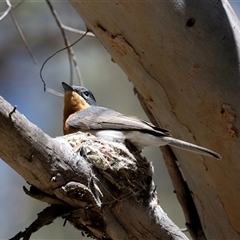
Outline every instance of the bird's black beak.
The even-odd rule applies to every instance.
[[[70,91],[74,91],[72,87],[64,82],[62,82],[62,85],[65,92]]]

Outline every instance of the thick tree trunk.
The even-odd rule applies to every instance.
[[[196,207],[205,235],[207,239],[240,239],[240,233],[240,185],[239,176],[240,166],[239,157],[240,153],[238,133],[240,122],[236,116],[240,116],[239,99],[240,86],[239,81],[239,51],[240,39],[239,22],[228,2],[215,0],[203,1],[131,1],[72,1],[71,3],[83,19],[88,27],[104,45],[111,55],[114,61],[122,68],[134,85],[151,119],[160,125],[169,129],[175,137],[207,147],[221,154],[223,158],[220,162],[203,156],[190,154],[181,150],[173,149],[175,156],[178,161]],[[177,194],[182,193],[181,188],[174,180],[174,172],[171,172]],[[189,211],[185,206],[185,214],[189,217]]]

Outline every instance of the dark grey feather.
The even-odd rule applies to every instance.
[[[159,128],[145,121],[141,120],[136,117],[132,116],[128,116],[107,108],[97,106],[97,107],[93,106],[83,110],[76,113],[68,122],[69,126],[73,128],[78,129],[83,131],[94,130],[110,130],[133,131],[139,131],[144,132],[158,136],[170,136],[169,131],[165,129]]]

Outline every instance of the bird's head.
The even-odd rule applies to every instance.
[[[64,115],[68,115],[75,113],[75,112],[83,110],[92,106],[96,106],[98,104],[97,103],[92,93],[87,88],[80,86],[76,86],[72,85],[72,86],[69,85],[64,82],[62,82],[62,85],[65,93],[64,96]]]

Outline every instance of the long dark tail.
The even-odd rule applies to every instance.
[[[163,137],[163,139],[169,142],[168,145],[182,149],[196,153],[212,157],[220,160],[221,158],[221,156],[217,153],[213,151],[203,147],[193,144],[180,140],[170,137]]]

